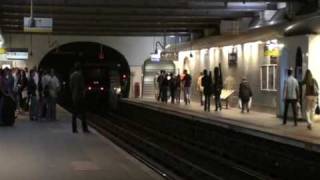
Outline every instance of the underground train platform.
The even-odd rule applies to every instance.
[[[74,179],[81,180],[124,180],[128,179],[137,180],[163,180],[162,176],[151,168],[137,159],[109,140],[107,136],[103,136],[90,127],[90,133],[83,133],[73,134],[71,130],[71,115],[62,108],[58,108],[57,121],[53,122],[43,121],[29,121],[28,114],[20,115],[19,116],[14,127],[0,127],[0,179],[5,180],[69,180]]]
[[[0,180],[54,180],[102,179],[119,180],[252,180],[283,180],[320,179],[320,0],[124,0],[0,0]],[[72,128],[72,113],[80,116],[78,123],[86,112],[90,134]],[[205,112],[201,104],[205,93],[205,99],[211,101],[211,112]],[[222,111],[215,112],[213,107],[220,99],[223,103]],[[241,113],[239,107],[248,102],[248,111]],[[288,123],[281,122],[288,109],[289,104]],[[188,105],[175,103],[183,98]],[[297,127],[293,121],[296,114],[298,118]],[[170,103],[159,103],[159,99],[164,102],[170,99]]]

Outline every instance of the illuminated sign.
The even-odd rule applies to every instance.
[[[6,54],[6,58],[9,60],[27,60],[29,55],[28,50],[29,49],[23,48],[8,48]]]
[[[269,40],[271,41],[267,41],[265,46],[264,49],[264,56],[266,56],[276,58],[280,57],[281,53],[280,48],[281,50],[281,46],[283,46],[283,44],[279,44],[277,40]]]
[[[275,49],[266,49],[264,52],[264,56],[276,57],[280,57],[280,50],[277,48],[273,48]]]
[[[36,18],[24,17],[24,32],[34,32],[43,33],[52,32],[53,21],[52,18]]]

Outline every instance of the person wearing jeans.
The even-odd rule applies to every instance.
[[[285,105],[283,121],[283,125],[285,125],[287,121],[287,114],[289,106],[289,104],[291,104],[293,113],[294,121],[294,125],[297,126],[297,103],[299,95],[299,86],[298,82],[292,75],[292,70],[290,69],[288,69],[288,78],[285,83],[284,93],[284,97]]]

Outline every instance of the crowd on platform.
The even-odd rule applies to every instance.
[[[185,105],[190,104],[191,88],[192,78],[188,71],[184,70],[182,74],[175,75],[171,73],[167,73],[163,70],[161,70],[159,75],[155,76],[154,82],[156,91],[155,95],[157,100],[166,103],[170,100],[172,104],[176,103],[180,103],[180,97],[182,92]],[[199,94],[201,106],[204,106],[204,111],[210,111],[211,101],[211,97],[214,96],[215,102],[215,111],[222,111],[221,95],[223,87],[223,81],[221,69],[220,67],[215,67],[212,75],[211,71],[206,70],[206,69],[201,72],[197,80],[196,88]],[[241,100],[242,112],[244,112],[245,107],[248,113],[249,111],[249,101],[252,96],[252,92],[248,82],[245,77],[240,85],[239,92],[239,96]]]
[[[9,108],[14,108],[15,112],[15,117],[22,113],[29,111],[30,120],[56,120],[56,102],[59,90],[60,90],[60,84],[58,78],[57,78],[53,69],[47,70],[48,69],[39,70],[35,67],[29,71],[28,68],[23,69],[17,68],[8,68],[0,69],[0,124],[2,124],[8,119],[3,118],[4,109],[10,101],[14,102],[14,106]],[[10,116],[5,118],[11,118]]]
[[[283,124],[286,125],[289,105],[292,105],[293,116],[295,127],[297,124],[297,113],[302,114],[302,98],[305,104],[305,114],[307,122],[307,128],[311,130],[315,112],[320,115],[320,111],[318,99],[318,92],[319,90],[317,81],[314,79],[310,70],[306,71],[303,81],[299,82],[292,76],[292,69],[288,69],[288,78],[285,82],[284,95],[284,105]],[[156,100],[166,103],[170,100],[172,104],[180,102],[181,91],[183,94],[183,98],[185,105],[190,104],[191,89],[192,77],[185,69],[181,75],[175,75],[171,73],[167,73],[163,70],[161,70],[159,75],[155,76],[154,85],[156,90],[155,93]],[[212,76],[212,72],[205,69],[200,74],[197,80],[196,89],[199,94],[200,100],[200,104],[204,107],[204,111],[210,111],[211,99],[213,95],[215,102],[215,111],[222,111],[221,99],[221,95],[223,88],[223,81],[221,69],[220,67],[215,67]],[[243,77],[238,89],[239,104],[242,114],[246,111],[249,112],[251,107],[253,94],[247,78]]]

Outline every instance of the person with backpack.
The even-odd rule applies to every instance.
[[[312,124],[313,122],[315,109],[318,96],[318,93],[319,89],[317,81],[313,78],[311,71],[308,69],[305,74],[304,80],[303,80],[301,84],[304,85],[305,85],[305,95],[306,111],[306,115],[307,123],[308,123],[307,127],[310,131],[312,128]]]
[[[243,114],[246,107],[246,110],[249,114],[250,109],[249,104],[250,98],[252,98],[252,91],[250,87],[249,83],[246,78],[247,77],[243,77],[239,87],[239,98],[241,102],[241,111]]]

